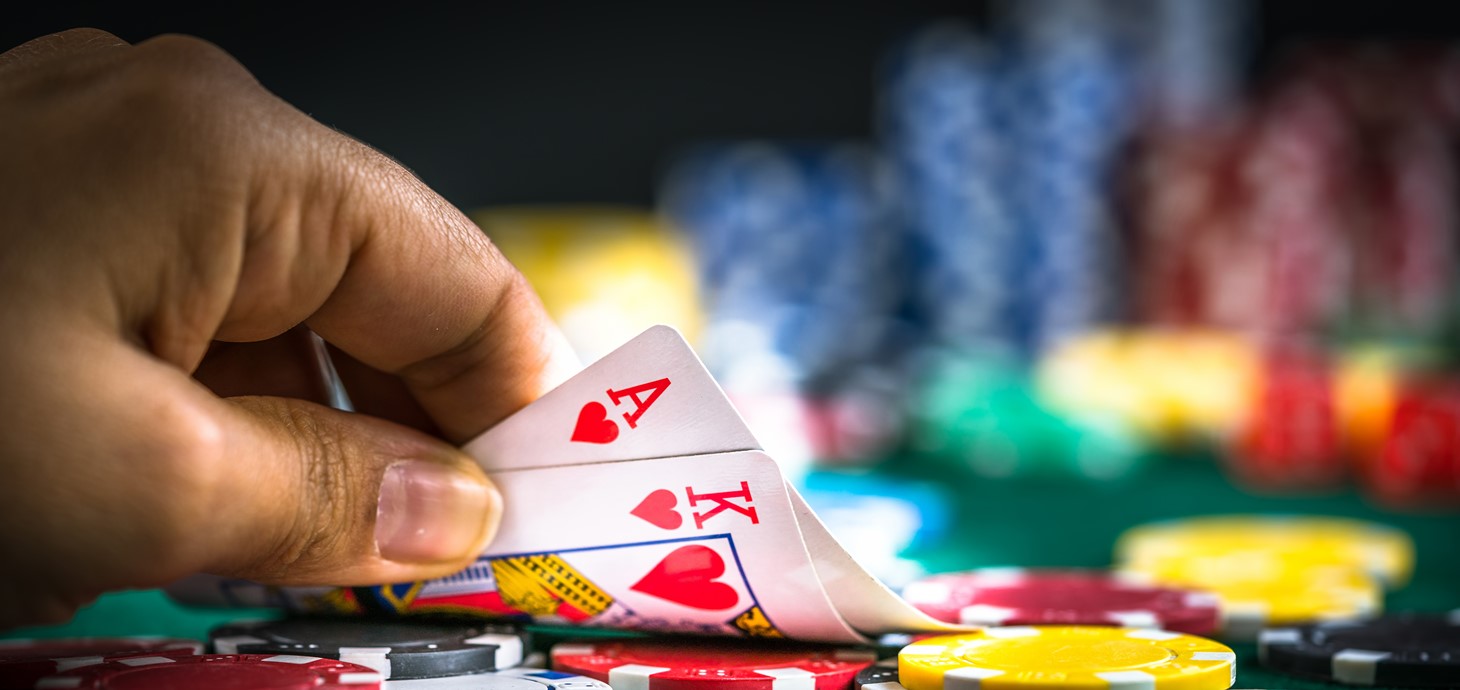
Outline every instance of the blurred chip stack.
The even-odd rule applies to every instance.
[[[1257,337],[1330,336],[1345,338],[1433,338],[1444,321],[1455,277],[1456,224],[1453,116],[1439,83],[1454,69],[1443,51],[1384,46],[1308,46],[1285,58],[1249,104],[1235,103],[1206,127],[1147,132],[1136,167],[1142,316],[1159,323],[1209,325],[1237,329]]]
[[[1260,375],[1258,356],[1245,340],[1225,331],[1185,329],[1105,329],[1071,339],[1042,358],[1036,371],[1040,395],[1057,414],[1072,417],[1104,413],[1124,422],[1146,446],[1166,448],[1206,445],[1234,434],[1249,414]]]
[[[1317,348],[1298,345],[1289,345],[1269,352],[1264,359],[1258,384],[1227,457],[1229,468],[1244,485],[1270,491],[1304,491],[1338,488],[1348,479],[1348,457],[1343,448],[1335,402],[1332,369],[1323,352]]]
[[[1363,468],[1365,486],[1375,498],[1393,507],[1427,509],[1439,506],[1453,507],[1460,504],[1460,383],[1451,376],[1407,381],[1398,391],[1389,428],[1377,453],[1367,458]]]
[[[902,228],[906,233],[911,256],[912,309],[932,343],[972,356],[1005,356],[1020,352],[1026,328],[1020,323],[1025,254],[1006,189],[1017,151],[1007,137],[1006,102],[1009,98],[1006,60],[991,42],[963,25],[948,24],[929,27],[892,53],[887,65],[882,107],[883,135],[898,182]]]
[[[1017,154],[1007,175],[1001,177],[1014,212],[1016,234],[1029,242],[1027,263],[1019,273],[1020,307],[1029,319],[1026,341],[1030,352],[1038,353],[1071,336],[1112,322],[1120,311],[1123,293],[1121,264],[1124,259],[1110,181],[1120,153],[1136,125],[1140,109],[1137,93],[1138,55],[1127,42],[1127,18],[1114,2],[1061,2],[1057,0],[1036,0],[1001,4],[998,20],[1009,50],[1010,71],[1008,133]]]
[[[1252,640],[1263,626],[1367,618],[1381,613],[1384,589],[1403,587],[1413,570],[1414,548],[1411,538],[1402,531],[1383,525],[1345,518],[1313,515],[1207,515],[1141,525],[1127,530],[1116,543],[1115,559],[1120,570],[1168,585],[1203,588],[1216,594],[1222,606],[1222,640]]]
[[[892,191],[884,163],[868,146],[852,143],[745,143],[702,146],[681,156],[666,177],[662,202],[672,220],[688,234],[696,258],[708,321],[700,350],[712,372],[747,414],[749,424],[783,452],[778,457],[795,465],[798,453],[787,446],[800,439],[802,456],[865,455],[900,432],[893,414],[898,386],[880,372],[895,329],[895,311],[902,292],[897,281],[899,254],[891,216]]]
[[[692,342],[699,336],[701,314],[694,269],[685,239],[648,210],[629,207],[569,205],[480,208],[471,215],[509,260],[523,272],[584,362],[592,362],[650,326],[660,323],[674,325]]]

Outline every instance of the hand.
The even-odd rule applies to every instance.
[[[224,51],[197,39],[167,35],[132,46],[103,31],[76,30],[41,38],[0,55],[0,377],[0,626],[62,620],[100,593],[117,588],[158,586],[197,571],[281,584],[365,584],[437,577],[465,568],[491,538],[499,513],[499,496],[476,464],[454,447],[541,395],[573,366],[567,347],[523,279],[469,220],[386,156],[317,123],[267,92]],[[346,413],[318,404],[303,325],[332,343],[361,413]]]

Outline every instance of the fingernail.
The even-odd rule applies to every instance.
[[[377,547],[382,557],[393,562],[426,563],[458,559],[477,549],[487,527],[488,513],[496,498],[496,490],[481,480],[442,464],[424,461],[402,461],[388,467],[382,479],[375,530]]]

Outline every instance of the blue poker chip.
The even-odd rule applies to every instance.
[[[585,676],[535,668],[517,668],[498,672],[492,675],[529,681],[536,684],[532,690],[612,690],[607,683]]]
[[[382,690],[542,690],[543,686],[526,679],[500,675],[493,672],[446,677],[387,681],[381,686]]]

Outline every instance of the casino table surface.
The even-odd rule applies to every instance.
[[[933,573],[993,565],[1101,567],[1109,565],[1113,543],[1123,530],[1145,522],[1205,514],[1248,513],[1338,515],[1370,520],[1399,528],[1413,536],[1417,560],[1410,584],[1386,595],[1386,611],[1439,611],[1460,608],[1460,512],[1399,511],[1370,504],[1353,488],[1319,495],[1257,494],[1233,486],[1208,454],[1166,454],[1137,475],[1124,480],[1101,482],[1069,480],[1000,480],[962,481],[948,487],[955,497],[953,523],[947,537],[907,554]],[[63,625],[17,629],[2,634],[3,638],[136,635],[165,635],[205,639],[209,627],[235,619],[267,617],[274,613],[260,610],[202,610],[178,606],[157,590],[106,594]],[[1232,644],[1239,660],[1236,688],[1331,688],[1340,686],[1300,679],[1267,670],[1257,664],[1255,644]],[[946,474],[924,462],[886,463],[889,478],[946,481]],[[543,647],[572,636],[616,634],[556,628],[535,628],[535,646]]]

